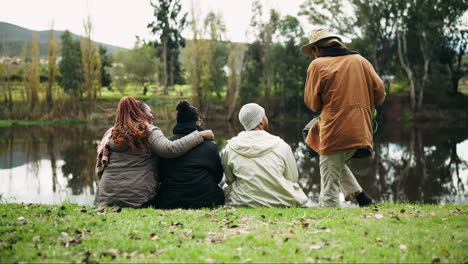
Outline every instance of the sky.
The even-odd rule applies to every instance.
[[[92,39],[96,41],[128,48],[132,47],[136,39],[135,36],[139,36],[143,39],[149,40],[153,38],[146,26],[153,18],[153,10],[148,0],[0,0],[0,21],[18,25],[33,30],[49,30],[53,22],[55,30],[63,30],[67,29],[76,34],[83,34],[83,20],[90,15],[93,26]],[[233,41],[252,41],[252,36],[247,34],[250,21],[252,0],[181,0],[183,10],[189,12],[193,2],[202,13],[202,18],[210,10],[221,13],[227,26],[226,39]],[[275,8],[283,15],[290,14],[296,16],[299,10],[300,4],[305,0],[263,0],[264,9]],[[186,28],[183,35],[189,37],[189,32]],[[306,27],[306,34],[310,33]]]

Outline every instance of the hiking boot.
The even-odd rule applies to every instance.
[[[356,193],[351,193],[345,196],[345,201],[353,201],[360,192],[354,192]]]
[[[375,204],[374,203],[373,199],[364,192],[359,192],[361,193],[357,194],[356,199],[360,207],[364,207],[369,206],[373,204]]]

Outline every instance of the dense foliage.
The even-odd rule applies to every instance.
[[[263,104],[273,115],[283,112],[302,113],[306,108],[303,103],[303,89],[308,65],[312,59],[301,54],[300,47],[308,42],[309,32],[303,31],[303,18],[314,28],[325,27],[349,40],[347,45],[368,59],[385,82],[387,93],[408,93],[407,107],[414,113],[424,109],[425,104],[453,105],[463,105],[466,100],[462,94],[459,85],[468,72],[468,64],[465,55],[468,45],[468,36],[466,16],[468,2],[461,0],[411,0],[304,0],[297,16],[281,14],[278,10],[264,8],[262,0],[253,0],[249,31],[252,43],[236,43],[225,39],[226,27],[222,15],[209,10],[202,11],[192,7],[190,14],[183,13],[181,0],[151,1],[155,18],[146,26],[156,38],[149,41],[138,39],[133,49],[120,51],[112,55],[90,40],[91,23],[85,24],[86,36],[79,41],[68,30],[62,34],[59,52],[52,30],[49,36],[49,66],[40,66],[41,53],[37,43],[24,42],[21,63],[0,64],[1,96],[10,110],[14,100],[19,97],[33,108],[43,97],[48,105],[52,105],[53,99],[58,93],[54,83],[56,78],[62,90],[80,101],[84,97],[95,102],[97,93],[101,94],[100,87],[114,88],[123,95],[127,93],[129,86],[136,85],[143,95],[161,93],[165,95],[193,96],[193,103],[204,112],[223,112],[226,119],[231,119],[239,104],[255,101]],[[2,54],[11,52],[3,39]],[[187,40],[181,36],[187,25],[189,31]],[[40,82],[45,80],[49,83],[42,89]],[[45,90],[46,96],[40,95]]]

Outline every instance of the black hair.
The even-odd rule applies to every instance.
[[[183,100],[178,103],[178,104],[176,108],[177,112],[177,122],[179,123],[190,122],[194,122],[198,121],[200,117],[200,113],[198,109],[190,104],[190,103],[184,100]]]

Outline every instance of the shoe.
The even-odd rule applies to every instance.
[[[346,196],[345,197],[345,201],[353,201],[360,192],[354,192],[356,193],[351,193]]]
[[[357,194],[356,199],[357,200],[360,207],[364,207],[369,206],[373,204],[374,204],[374,202],[372,198],[367,195],[367,193],[363,192],[359,192],[361,193]]]

